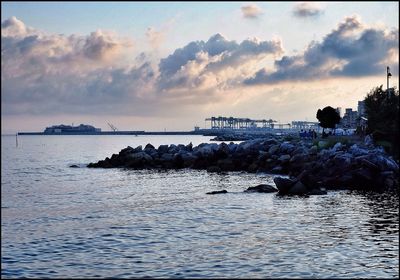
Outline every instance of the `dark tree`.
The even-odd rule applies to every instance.
[[[339,123],[341,118],[340,117],[339,113],[333,108],[329,106],[328,106],[322,109],[318,109],[316,116],[320,123],[320,126],[323,127],[323,135],[324,133],[324,129],[326,128],[330,128],[334,129],[337,123],[338,124]]]
[[[367,122],[367,133],[372,135],[375,142],[380,142],[379,144],[386,142],[390,144],[385,148],[399,159],[399,144],[400,140],[399,135],[399,91],[394,88],[389,89],[389,94],[387,90],[383,90],[382,85],[375,88],[370,91],[365,99],[365,108],[368,121]]]

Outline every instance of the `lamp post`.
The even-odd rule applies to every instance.
[[[388,96],[390,96],[389,87],[389,78],[393,75],[390,73],[390,69],[388,65],[387,67],[387,92]]]

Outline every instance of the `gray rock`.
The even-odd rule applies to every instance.
[[[145,149],[155,149],[155,147],[149,143],[145,146]]]
[[[205,193],[207,194],[212,194],[210,195],[216,194],[220,194],[227,193],[227,190],[223,190],[219,191],[213,191]]]
[[[294,145],[289,143],[289,142],[286,141],[284,142],[280,145],[280,151],[284,153],[290,153],[294,151],[295,147]]]
[[[343,146],[340,142],[339,142],[335,144],[332,149],[334,152],[341,150]]]
[[[134,153],[129,155],[128,158],[132,160],[142,160],[146,162],[148,162],[152,161],[152,157],[145,153],[146,152],[141,151],[141,152]]]
[[[265,184],[261,184],[254,187],[250,187],[243,192],[255,192],[266,193],[277,192],[278,190],[274,187],[270,185]]]
[[[273,174],[280,174],[284,171],[283,170],[282,166],[278,166],[280,165],[276,166],[272,169],[271,170],[270,172]]]
[[[269,148],[268,153],[272,155],[276,153],[279,149],[279,145],[273,145]]]
[[[141,152],[142,152],[142,146],[141,145],[137,146],[136,148],[134,148],[132,152],[134,153]]]
[[[168,145],[160,145],[158,148],[158,152],[161,154],[167,153],[168,151]]]
[[[286,154],[284,155],[282,155],[277,159],[282,162],[286,162],[290,160],[291,156],[290,158],[290,155]]]
[[[286,178],[280,177],[276,177],[273,179],[276,186],[279,191],[279,193],[284,194],[288,193],[289,189],[296,183],[296,181]]]

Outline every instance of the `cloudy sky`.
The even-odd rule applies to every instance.
[[[111,122],[120,130],[192,130],[195,125],[205,127],[205,118],[212,116],[229,116],[259,119],[274,119],[282,123],[298,120],[317,121],[315,116],[318,109],[328,106],[357,109],[357,101],[362,100],[371,89],[382,84],[386,87],[386,66],[390,66],[392,74],[391,85],[398,87],[399,47],[399,2],[142,2],[73,2],[1,2],[1,111],[2,133],[14,133],[18,131],[41,131],[47,126],[58,124],[90,124],[108,131],[107,122]]]

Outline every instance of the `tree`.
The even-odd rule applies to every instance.
[[[384,89],[380,86],[372,89],[367,95],[365,99],[365,106],[366,114],[368,119],[367,124],[367,133],[372,135],[375,142],[377,142],[387,148],[387,150],[399,158],[399,144],[400,140],[399,135],[399,91],[394,88],[389,89],[390,94]]]
[[[324,133],[324,129],[326,128],[330,128],[334,129],[337,123],[338,124],[339,123],[341,118],[340,117],[339,113],[333,108],[330,106],[328,106],[322,109],[318,109],[316,116],[320,123],[320,126],[323,127],[323,135]]]

